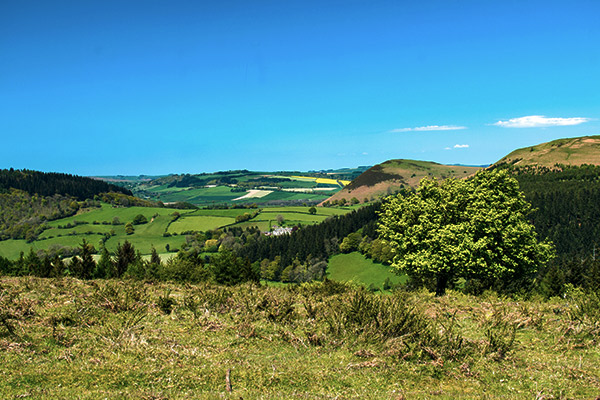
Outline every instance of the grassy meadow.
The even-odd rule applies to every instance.
[[[339,254],[331,257],[328,263],[328,278],[335,281],[344,282],[351,282],[378,289],[383,289],[382,284],[388,279],[391,284],[405,283],[407,278],[404,276],[399,276],[392,272],[388,266],[374,262],[358,252],[353,252],[346,254]]]
[[[45,399],[68,398],[91,399],[118,398],[147,399],[280,399],[284,398],[393,399],[594,399],[600,391],[600,350],[598,342],[600,323],[600,299],[574,290],[564,298],[516,300],[499,297],[491,293],[476,298],[451,291],[440,299],[427,292],[376,294],[333,282],[278,287],[250,286],[180,285],[126,281],[81,281],[73,279],[0,278],[0,394],[7,399],[26,398]]]

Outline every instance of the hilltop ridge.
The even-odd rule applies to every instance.
[[[450,177],[459,178],[470,176],[483,167],[456,165],[446,165],[433,162],[405,159],[393,159],[373,166],[352,181],[340,191],[329,198],[329,203],[343,199],[349,200],[355,198],[362,202],[370,201],[408,187],[416,188],[423,177],[434,177],[440,179],[445,179]]]
[[[600,135],[569,138],[565,138],[543,143],[533,146],[526,147],[515,150],[499,160],[493,165],[498,166],[506,164],[520,166],[537,165],[551,168],[558,164],[569,166],[579,166],[584,164],[595,165],[600,165]]]

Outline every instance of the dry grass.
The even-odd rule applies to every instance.
[[[574,290],[565,299],[517,301],[488,294],[476,298],[453,292],[439,299],[426,292],[382,296],[334,283],[282,288],[247,286],[230,288],[207,285],[181,285],[107,281],[52,280],[25,277],[0,279],[0,393],[3,398],[76,398],[201,399],[362,398],[388,399],[417,398],[521,398],[525,399],[594,398],[600,393],[600,352],[598,344],[598,299]],[[229,370],[231,392],[225,385]]]

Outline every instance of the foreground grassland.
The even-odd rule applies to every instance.
[[[513,301],[490,294],[478,298],[455,293],[437,299],[427,292],[378,295],[332,283],[282,287],[233,287],[157,284],[120,281],[81,281],[70,279],[0,278],[0,397],[45,399],[66,398],[202,399],[363,398],[375,399],[452,398],[520,398],[524,399],[595,398],[600,392],[600,353],[598,341],[600,317],[598,297],[577,292],[553,301]]]

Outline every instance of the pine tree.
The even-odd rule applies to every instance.
[[[80,246],[81,248],[81,274],[80,279],[90,279],[92,276],[96,268],[96,264],[92,256],[93,248],[91,244],[87,242],[84,237]]]
[[[134,246],[130,242],[126,241],[121,246],[120,242],[117,247],[115,266],[116,264],[116,277],[122,277],[129,265],[136,261],[136,254]]]
[[[103,245],[101,250],[100,257],[99,261],[96,263],[96,267],[92,276],[97,279],[111,278],[116,276],[116,272],[115,268],[114,263],[107,248]]]

